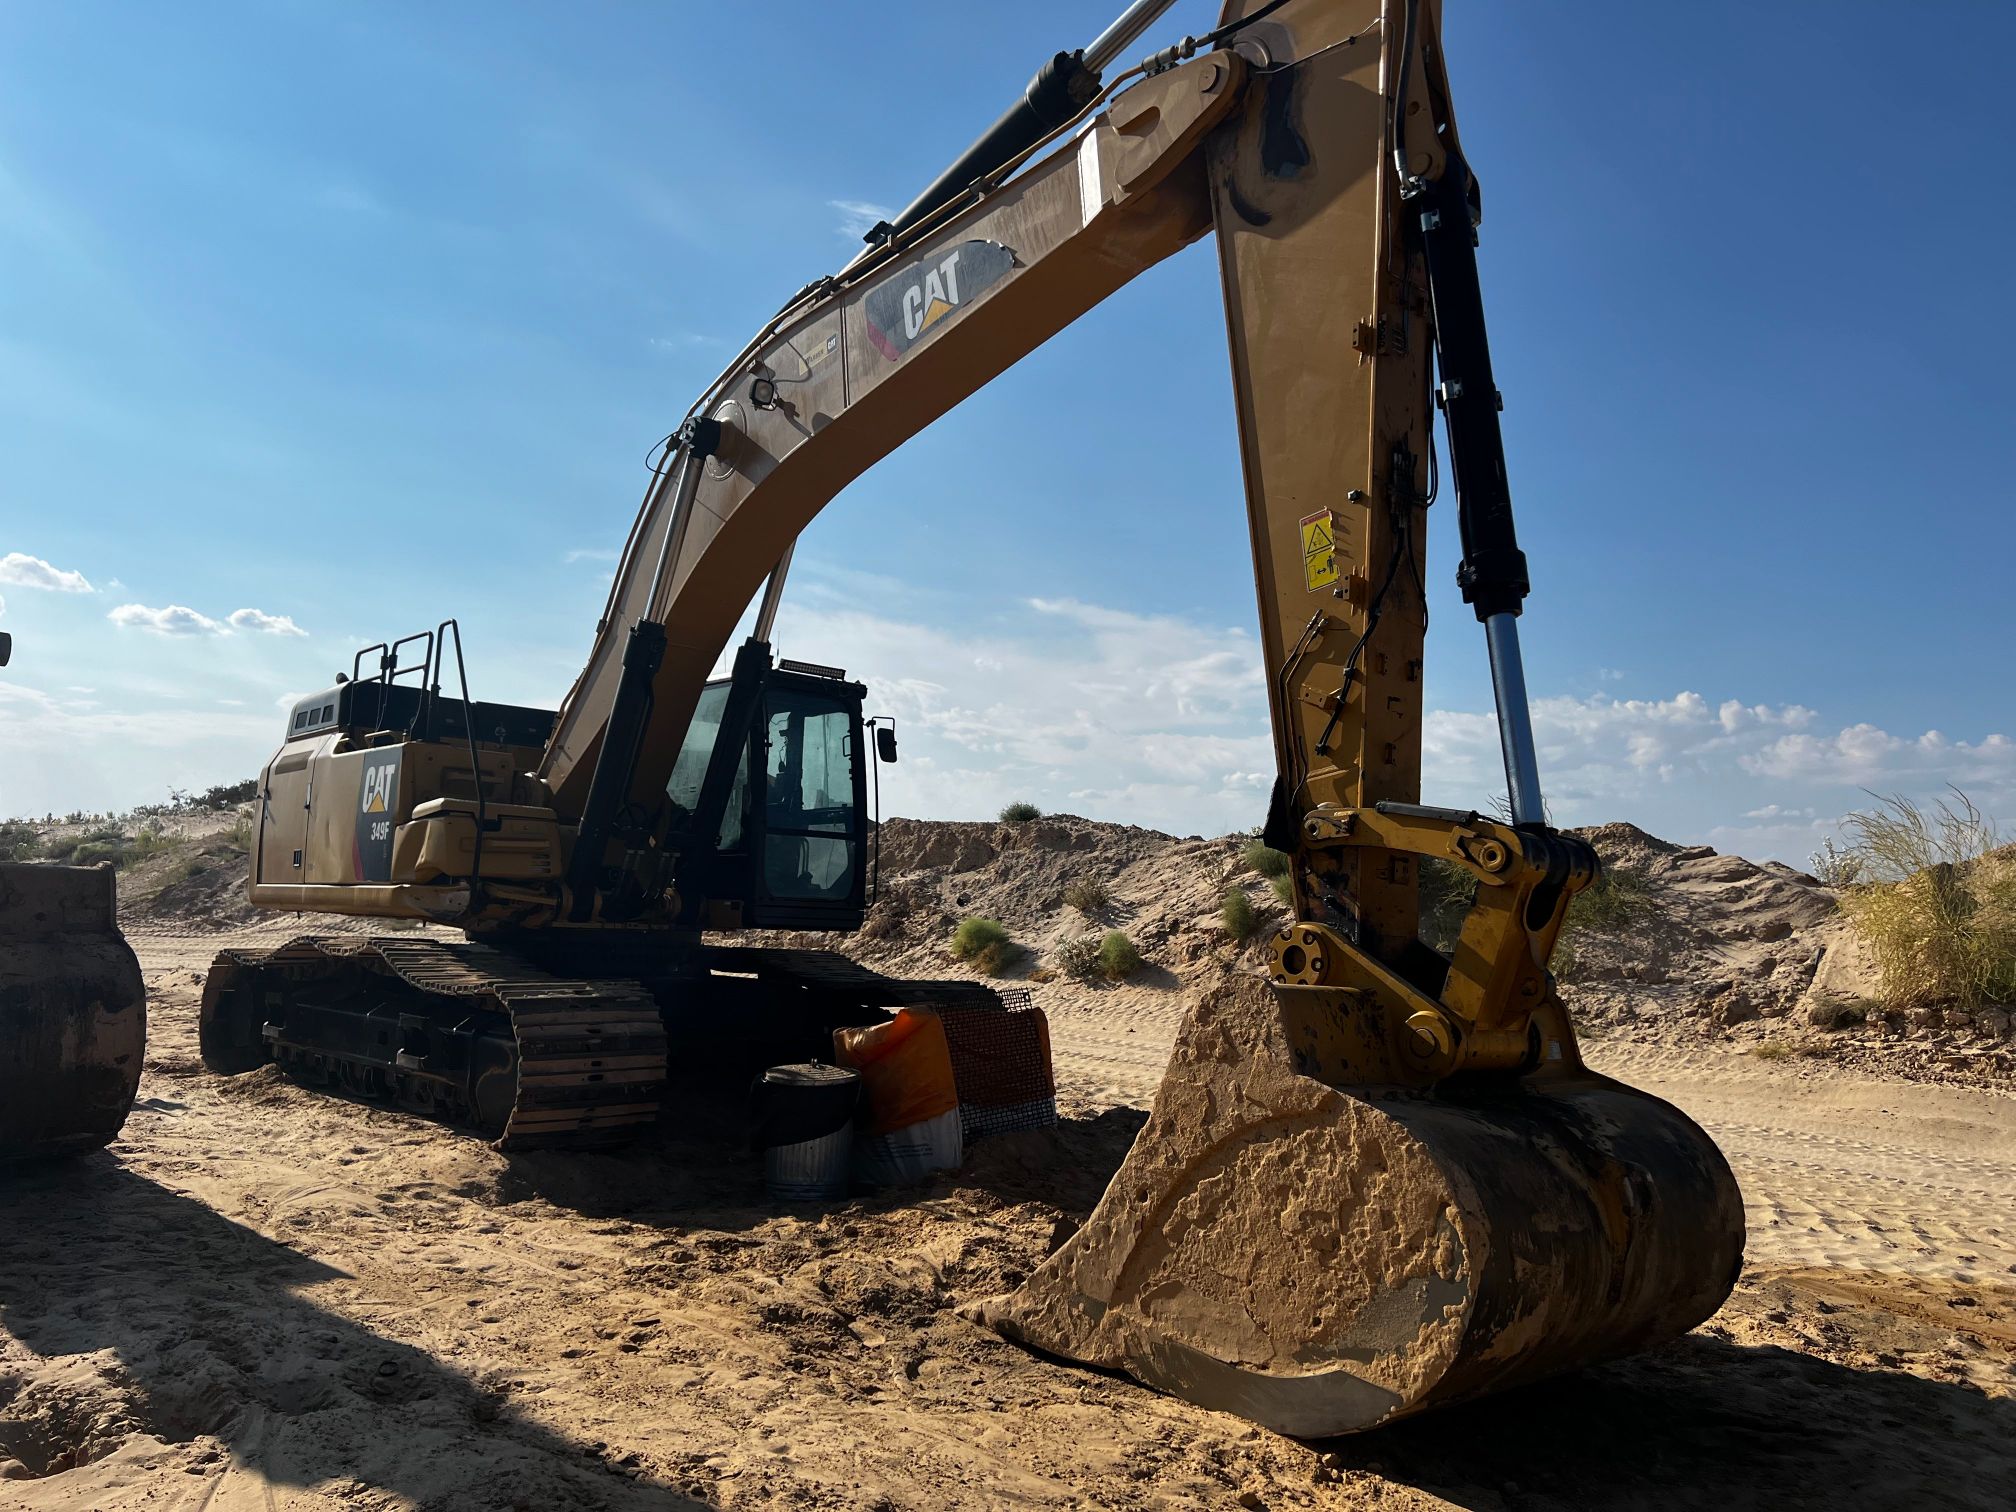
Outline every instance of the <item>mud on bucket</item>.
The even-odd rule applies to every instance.
[[[771,1199],[783,1202],[831,1201],[847,1196],[853,1155],[853,1124],[861,1093],[861,1076],[849,1068],[810,1063],[772,1067],[761,1074],[752,1090],[755,1107],[755,1145],[764,1151],[766,1188]]]

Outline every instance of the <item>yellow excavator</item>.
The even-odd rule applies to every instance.
[[[145,986],[136,956],[119,931],[116,916],[116,873],[111,866],[80,867],[0,861],[0,1163],[86,1154],[116,1139],[135,1100],[145,1058]],[[11,660],[12,636],[0,631],[0,668]]]
[[[1585,1068],[1548,964],[1570,902],[1599,872],[1589,846],[1546,825],[1517,639],[1528,569],[1515,535],[1476,265],[1479,194],[1455,127],[1436,0],[1229,0],[1216,26],[1114,71],[1168,6],[1140,0],[1087,47],[1052,57],[1009,111],[841,271],[803,288],[741,348],[668,439],[629,537],[585,667],[556,711],[472,701],[454,623],[360,654],[350,676],[292,709],[284,745],[265,770],[250,897],[263,907],[455,926],[465,935],[324,936],[221,957],[206,986],[201,1033],[208,1063],[227,1072],[270,1062],[478,1124],[511,1148],[622,1137],[657,1118],[667,1056],[725,1018],[797,1013],[808,994],[889,1006],[836,956],[708,944],[701,931],[850,929],[861,921],[868,856],[862,689],[835,669],[775,659],[768,644],[796,536],[849,480],[1142,272],[1208,234],[1217,239],[1278,774],[1264,833],[1292,858],[1294,922],[1273,942],[1271,980],[1234,981],[1191,1014],[1145,1128],[1089,1220],[1013,1295],[974,1303],[974,1314],[1016,1339],[1299,1436],[1341,1433],[1672,1338],[1712,1314],[1735,1282],[1744,1238],[1739,1193],[1715,1144],[1676,1108]],[[1439,409],[1462,554],[1459,589],[1483,626],[1511,799],[1506,818],[1421,804],[1425,515],[1442,490],[1430,421]],[[1448,956],[1419,940],[1419,868],[1430,858],[1468,874],[1475,897]],[[755,628],[724,679],[710,675],[752,602]]]

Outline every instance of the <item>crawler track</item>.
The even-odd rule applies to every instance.
[[[654,996],[637,980],[565,978],[479,944],[421,939],[305,936],[270,950],[228,949],[217,956],[206,981],[202,1013],[203,1058],[215,1071],[243,1071],[272,1060],[292,1074],[316,1076],[362,1093],[477,1126],[508,1150],[607,1145],[633,1138],[656,1121],[666,1070],[666,1037]]]

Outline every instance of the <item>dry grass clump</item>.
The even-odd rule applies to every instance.
[[[1420,858],[1417,871],[1420,916],[1419,933],[1425,944],[1446,955],[1453,950],[1472,902],[1477,882],[1468,870],[1454,861],[1425,856]]]
[[[997,921],[981,917],[971,917],[962,921],[955,930],[951,946],[952,954],[984,975],[998,976],[1024,954],[1022,947],[1014,943],[1005,927]]]
[[[1063,891],[1063,901],[1065,905],[1089,916],[1105,910],[1110,904],[1111,898],[1109,891],[1103,883],[1092,879],[1081,879],[1068,884]]]
[[[1881,1001],[1890,1009],[1948,1003],[1971,1009],[1986,1003],[2016,1001],[2016,847],[2002,847],[1995,826],[1956,788],[1953,803],[1938,800],[1929,811],[1901,795],[1879,799],[1878,807],[1846,816],[1848,843],[1841,854],[1853,860],[1842,906],[1876,955]]]

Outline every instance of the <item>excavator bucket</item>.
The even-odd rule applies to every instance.
[[[1184,1026],[1149,1120],[1088,1221],[1017,1292],[978,1304],[972,1314],[1022,1344],[1097,1367],[1123,1369],[1150,1386],[1301,1438],[1356,1432],[1426,1409],[1662,1343],[1708,1318],[1732,1289],[1744,1237],[1740,1194],[1709,1136],[1670,1104],[1578,1067],[1572,1057],[1524,1078],[1445,1082],[1428,1093],[1336,1082],[1334,1013],[1316,988],[1278,988],[1253,977],[1232,981],[1199,1005]]]
[[[81,868],[0,863],[0,1160],[80,1154],[101,1147],[117,1136],[134,1101],[145,1056],[145,995],[138,960],[116,927],[116,875],[110,867]]]

